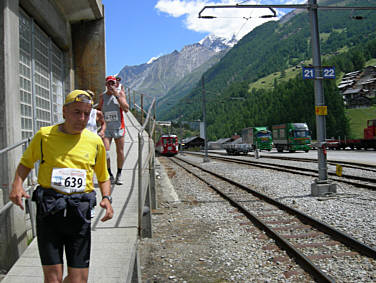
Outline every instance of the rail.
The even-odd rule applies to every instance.
[[[36,232],[35,215],[33,207],[32,202],[28,200],[26,200],[26,205],[28,209],[27,211],[30,213],[30,218],[32,230],[32,235],[34,239],[36,236]],[[0,150],[0,155],[4,154],[20,146],[24,146],[25,145],[27,147],[31,140],[31,138],[27,138],[15,144]],[[32,182],[33,178],[33,172],[32,172],[28,175],[27,180],[27,188],[24,190],[30,195],[32,194],[33,186]],[[0,216],[10,209],[12,207],[13,207],[14,203],[10,201],[8,201],[0,210]]]
[[[151,202],[150,206],[155,206],[154,199],[151,194],[155,194],[155,183],[154,179],[155,175],[154,166],[154,145],[151,138],[153,135],[155,128],[156,119],[155,118],[155,99],[153,99],[146,116],[145,120],[140,129],[138,133],[138,232],[140,237],[145,235],[145,233],[142,233],[144,210],[144,206],[146,201]],[[147,143],[149,147],[148,149],[148,153],[145,159],[143,157],[143,151],[145,143],[144,136],[145,129],[148,133]],[[144,178],[145,172],[149,169],[148,173],[149,179]],[[153,207],[149,207],[150,210]]]

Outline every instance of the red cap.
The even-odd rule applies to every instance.
[[[116,83],[116,77],[114,76],[107,76],[106,78],[106,82],[112,81]]]

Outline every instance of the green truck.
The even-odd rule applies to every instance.
[[[290,152],[294,152],[300,150],[307,152],[311,149],[311,133],[306,123],[284,123],[286,124],[274,125],[272,127],[273,142],[278,152],[282,152],[286,150]]]
[[[249,144],[252,145],[253,150],[257,149],[264,150],[269,150],[269,152],[272,148],[272,138],[271,133],[268,129],[267,127],[250,127],[248,128],[244,128],[242,131],[242,137],[243,143]]]
[[[251,127],[242,129],[242,143],[234,143],[224,144],[223,147],[229,155],[242,154],[247,154],[247,153],[257,149],[262,150],[266,150],[270,151],[272,148],[272,141],[271,132],[265,127]]]

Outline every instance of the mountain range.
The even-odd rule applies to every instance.
[[[301,71],[290,77],[289,69],[301,70],[302,66],[312,64],[311,34],[310,22],[307,11],[291,14],[278,21],[268,22],[256,28],[246,35],[215,64],[203,74],[205,81],[207,132],[210,140],[231,136],[235,132],[240,132],[242,128],[256,126],[269,126],[288,122],[305,121],[311,129],[315,129],[314,94],[313,81],[303,80]],[[374,27],[376,16],[375,12],[370,10],[360,11],[323,10],[318,13],[322,66],[335,66],[336,77],[340,78],[345,73],[361,69],[368,60],[376,57],[376,33]],[[166,111],[163,104],[159,107],[160,115],[156,118],[163,120],[193,121],[202,118],[202,88],[200,83],[196,83],[187,94]],[[342,97],[334,80],[326,80],[324,84],[325,90],[325,100],[328,106],[327,127],[328,136],[346,136],[346,121],[344,114]],[[373,1],[363,0],[321,0],[320,5],[337,6],[374,6]],[[258,80],[265,82],[265,77],[271,77],[270,89],[251,89],[252,83]]]
[[[146,63],[134,66],[125,66],[118,74],[122,79],[123,84],[139,93],[144,93],[149,98],[160,98],[164,96],[181,80],[189,74],[196,72],[201,74],[213,65],[213,62],[217,62],[231,47],[235,45],[237,41],[234,37],[227,39],[211,35],[204,37],[200,42],[185,46],[179,51],[176,50],[169,54],[161,56],[157,58],[153,58]]]

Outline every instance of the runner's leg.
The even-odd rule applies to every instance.
[[[44,275],[44,282],[47,283],[55,283],[62,282],[63,272],[63,265],[61,264],[57,264],[55,265],[44,265],[42,266]]]
[[[112,140],[112,138],[106,137],[104,137],[103,140],[104,145],[106,150],[106,152],[109,152],[110,151],[110,147]],[[110,159],[108,155],[107,158],[107,166],[109,170],[111,168]]]
[[[68,276],[66,276],[63,282],[64,283],[85,283],[88,281],[88,277],[89,269],[87,268],[78,268],[68,267]]]
[[[104,145],[106,150],[107,166],[108,172],[110,176],[111,185],[112,184],[114,184],[115,180],[115,179],[111,171],[111,165],[110,156],[109,151],[110,153],[110,147],[112,140],[112,138],[110,137],[104,137],[103,140]]]
[[[125,161],[124,150],[124,137],[120,137],[120,138],[115,139],[116,148],[117,156],[117,168],[120,169],[123,167],[124,159]]]
[[[115,180],[115,184],[120,185],[124,184],[123,183],[122,177],[121,175],[122,169],[124,162],[125,158],[124,153],[124,137],[120,137],[120,138],[115,139],[117,154],[117,172]]]

